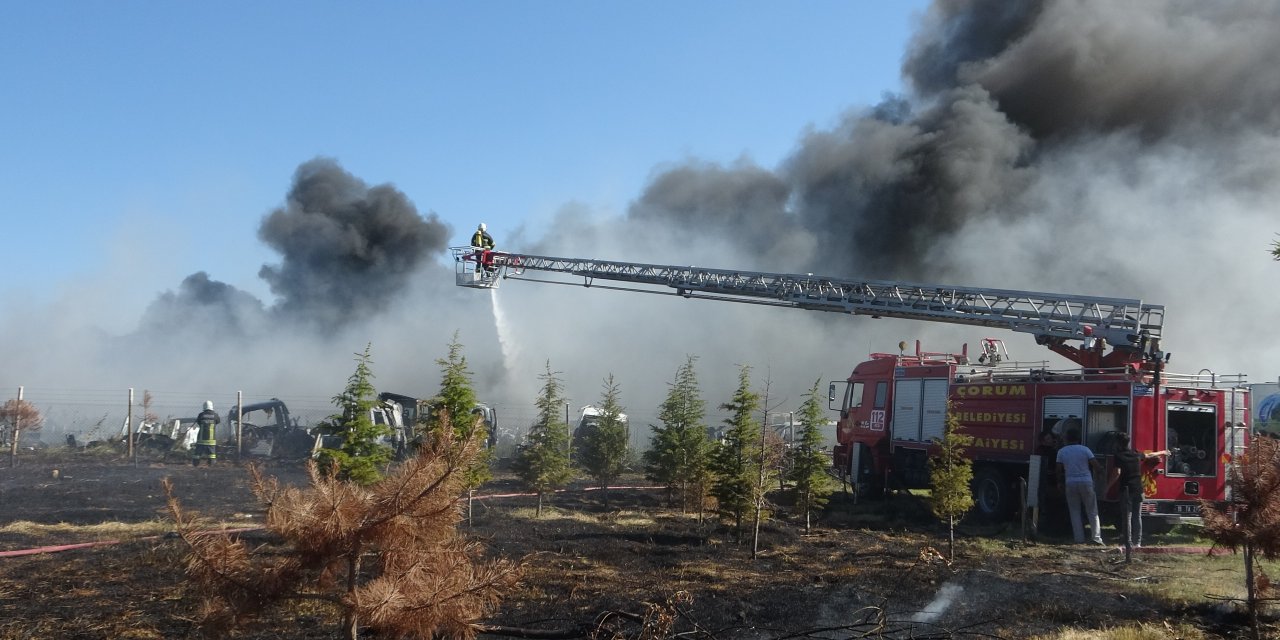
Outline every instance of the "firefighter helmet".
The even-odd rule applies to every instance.
[[[478,225],[478,229],[481,231],[485,231],[488,229],[487,228],[486,224],[482,222]]]
[[[212,401],[205,401],[203,405],[203,409],[205,410],[209,410],[209,411],[213,410],[213,405]]]

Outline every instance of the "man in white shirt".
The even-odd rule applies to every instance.
[[[1078,544],[1085,543],[1081,510],[1082,506],[1090,521],[1093,544],[1102,545],[1101,528],[1092,473],[1100,467],[1090,448],[1080,443],[1081,436],[1078,428],[1068,428],[1065,438],[1067,445],[1058,450],[1056,457],[1059,482],[1063,483],[1073,530],[1074,541]]]

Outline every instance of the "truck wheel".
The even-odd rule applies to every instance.
[[[992,520],[1003,519],[1011,512],[1013,503],[1013,493],[1001,470],[991,467],[980,467],[975,469],[972,489],[974,500],[974,512],[982,518]]]

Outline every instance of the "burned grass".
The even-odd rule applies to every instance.
[[[471,533],[492,555],[524,560],[524,579],[485,624],[587,637],[664,638],[678,633],[703,638],[997,637],[1054,639],[1104,637],[1126,640],[1154,637],[1221,638],[1238,636],[1243,622],[1233,606],[1213,596],[1240,597],[1243,587],[1239,557],[1195,554],[1141,555],[1128,564],[1117,551],[1052,542],[1024,542],[1013,528],[962,526],[954,561],[942,558],[946,537],[919,501],[906,495],[886,502],[853,505],[839,495],[812,534],[783,519],[764,523],[758,556],[724,524],[667,508],[660,490],[610,491],[610,508],[604,508],[599,492],[571,491],[556,496],[539,519],[533,497],[513,496],[508,479],[481,492],[508,496],[475,501]],[[56,483],[47,468],[0,469],[0,550],[94,539],[125,539],[122,543],[52,554],[0,559],[0,638],[196,638],[200,604],[183,579],[181,542],[164,536],[159,479],[173,476],[184,504],[219,523],[255,523],[262,512],[248,494],[245,472],[229,465],[196,471],[185,465],[65,467],[66,475]],[[242,627],[235,637],[257,640],[335,637],[336,612],[314,602],[280,608]],[[285,481],[301,481],[300,468],[271,469]],[[266,534],[248,532],[253,544],[272,545]],[[85,502],[102,510],[85,512]]]

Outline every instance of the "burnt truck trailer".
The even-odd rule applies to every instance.
[[[383,392],[378,395],[379,405],[370,411],[373,423],[387,426],[393,432],[386,443],[393,448],[398,456],[408,455],[414,444],[424,437],[423,426],[427,423],[434,408],[430,400],[389,392]],[[498,426],[496,410],[488,405],[478,403],[471,411],[471,419],[480,419],[480,425],[486,431],[485,448],[491,448],[496,444]]]
[[[1172,452],[1146,469],[1144,510],[1157,528],[1198,518],[1201,501],[1225,502],[1229,466],[1248,445],[1250,395],[1243,376],[1185,375],[1165,371],[1169,356],[1160,345],[1165,307],[1132,299],[746,271],[541,256],[454,247],[456,285],[491,290],[507,279],[531,280],[526,273],[575,275],[583,286],[861,315],[961,324],[1032,334],[1037,342],[1070,361],[1075,368],[1052,369],[1044,362],[1030,367],[1008,362],[1001,340],[985,339],[979,356],[971,361],[966,349],[957,354],[916,353],[878,354],[855,366],[841,393],[838,382],[831,390],[832,408],[840,410],[832,470],[866,494],[895,487],[922,488],[928,485],[927,460],[935,439],[942,435],[949,405],[974,444],[968,451],[974,462],[976,511],[991,517],[1010,514],[1022,480],[1035,487],[1043,467],[1053,466],[1052,451],[1038,450],[1041,436],[1059,437],[1074,424],[1108,469],[1096,484],[1104,507],[1116,504],[1115,488],[1107,481],[1114,466],[1115,434],[1127,433],[1138,450]],[[600,280],[627,286],[599,285]]]

